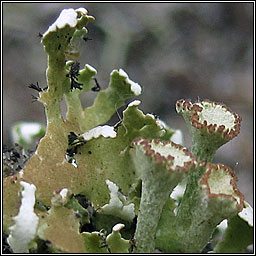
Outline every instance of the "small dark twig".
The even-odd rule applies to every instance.
[[[35,90],[39,92],[43,91],[42,90],[40,87],[38,82],[36,82],[36,85],[32,83],[27,87]]]
[[[91,40],[93,39],[86,37],[88,36],[84,36],[82,39],[86,42],[90,40]]]
[[[101,90],[101,87],[98,82],[96,78],[94,78],[95,83],[96,85],[90,89],[93,90],[91,91],[97,92]]]
[[[82,90],[82,86],[83,84],[78,82],[77,79],[78,81],[78,76],[80,75],[79,72],[80,68],[80,64],[79,62],[75,62],[71,65],[69,73],[65,76],[71,79],[71,86],[70,91],[74,90],[72,89],[77,89]]]
[[[32,97],[32,103],[38,101],[38,97],[37,97],[33,95],[31,95]]]
[[[82,86],[83,84],[78,82],[73,79],[75,78],[71,78],[71,86],[70,91],[74,90],[72,89],[77,89],[82,90]]]

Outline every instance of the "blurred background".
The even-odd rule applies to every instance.
[[[254,166],[253,151],[253,108],[254,104],[253,87],[253,3],[92,3],[10,3],[3,3],[3,139],[3,144],[11,146],[9,130],[16,121],[37,121],[45,124],[44,108],[39,102],[32,103],[31,94],[35,93],[28,88],[28,84],[38,82],[42,88],[46,86],[45,73],[47,58],[38,36],[39,32],[43,34],[56,19],[63,8],[75,8],[84,7],[97,19],[88,25],[88,37],[92,39],[81,43],[81,55],[80,59],[81,67],[88,63],[98,70],[97,78],[102,88],[107,88],[110,72],[114,69],[123,68],[132,80],[140,84],[143,88],[143,95],[137,98],[142,101],[140,108],[146,113],[155,113],[172,128],[181,129],[184,135],[184,146],[190,148],[191,140],[188,130],[182,117],[175,112],[175,102],[182,98],[190,98],[194,100],[207,98],[219,102],[223,102],[243,118],[240,135],[229,143],[220,148],[214,160],[215,163],[222,163],[234,168],[239,180],[238,187],[245,195],[247,201],[253,206],[253,170]],[[91,92],[81,96],[84,107],[91,105],[96,94]],[[65,103],[61,106],[65,112]]]

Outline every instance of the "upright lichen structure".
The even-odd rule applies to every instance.
[[[241,118],[224,105],[207,100],[192,103],[188,100],[179,100],[176,105],[177,112],[182,114],[192,134],[192,154],[182,145],[182,135],[180,130],[173,130],[155,115],[145,114],[139,109],[140,101],[131,99],[139,96],[142,92],[141,86],[131,80],[123,69],[114,69],[110,74],[110,82],[105,90],[96,79],[97,70],[88,64],[81,66],[79,60],[80,53],[76,42],[85,38],[88,31],[86,25],[95,18],[84,8],[63,10],[55,21],[40,38],[48,58],[46,77],[47,86],[41,89],[39,83],[28,85],[40,94],[33,98],[44,105],[47,122],[46,131],[35,125],[30,133],[19,125],[13,130],[15,137],[27,147],[33,142],[32,138],[37,136],[41,138],[34,153],[29,159],[25,153],[22,161],[16,161],[20,156],[18,150],[5,152],[5,175],[3,183],[3,230],[8,236],[7,241],[14,253],[130,253],[153,253],[157,248],[163,252],[182,253],[200,253],[209,241],[218,223],[225,219],[229,219],[229,225],[222,241],[214,248],[216,252],[241,252],[251,243],[251,239],[240,239],[239,235],[233,236],[232,232],[241,228],[244,232],[252,233],[252,210],[244,200],[243,196],[236,186],[237,179],[234,172],[225,165],[211,163],[217,149],[239,134]],[[80,94],[92,91],[97,94],[93,104],[84,109],[80,99]],[[181,182],[187,186],[178,206],[175,197],[170,197],[173,190]],[[106,124],[116,112],[120,119],[115,125]],[[64,97],[68,111],[62,115],[60,105]],[[121,118],[117,110],[125,105]],[[233,244],[232,249],[228,248],[228,244]]]
[[[136,138],[131,145],[136,148],[131,151],[137,172],[142,181],[142,192],[137,223],[135,235],[136,247],[134,251],[136,253],[152,253],[155,249],[155,236],[158,224],[162,211],[162,209],[174,187],[181,181],[187,171],[188,172],[195,164],[195,158],[189,153],[187,149],[170,141],[150,140],[146,140],[142,138]]]
[[[253,224],[253,210],[251,206],[245,201],[244,202],[244,207],[242,211],[237,215],[234,216],[228,220],[228,226],[224,234],[224,236],[222,240],[218,242],[216,246],[214,247],[214,251],[217,253],[244,253],[246,248],[250,245],[253,244],[253,231],[254,233]]]
[[[170,138],[174,132],[159,124],[159,119],[151,114],[145,114],[138,108],[140,101],[131,102],[123,113],[123,119],[115,126],[104,125],[120,107],[125,105],[127,100],[140,95],[142,90],[139,84],[132,81],[124,70],[120,69],[111,71],[109,85],[105,90],[101,89],[96,79],[97,71],[91,66],[87,64],[80,70],[79,53],[75,40],[81,40],[88,32],[85,25],[94,20],[83,7],[78,9],[66,9],[62,11],[57,19],[42,36],[41,41],[48,56],[48,64],[46,74],[47,85],[43,89],[39,88],[39,84],[28,86],[36,89],[39,94],[37,100],[44,104],[47,122],[45,136],[41,139],[33,156],[27,161],[26,165],[20,172],[8,177],[4,181],[4,196],[3,201],[4,209],[4,231],[9,235],[11,226],[15,224],[13,217],[18,215],[20,204],[19,192],[22,188],[21,181],[36,185],[36,213],[39,218],[38,231],[35,239],[49,240],[51,251],[76,252],[87,252],[87,248],[82,241],[84,239],[79,231],[80,221],[75,215],[82,215],[83,219],[88,219],[87,213],[75,204],[67,202],[74,200],[70,195],[81,195],[87,198],[92,204],[96,210],[109,203],[108,189],[105,182],[109,180],[120,187],[125,196],[129,194],[129,190],[136,181],[136,175],[129,152],[130,144],[134,138],[141,136],[155,138],[165,137]],[[79,98],[80,94],[91,90],[98,93],[92,106],[84,109]],[[65,198],[67,204],[55,205],[56,198],[52,196],[60,191],[68,191],[70,197]],[[131,222],[135,214],[131,203],[127,203],[130,209],[125,216]],[[64,97],[67,105],[67,113],[61,116],[60,103]],[[65,234],[64,240],[59,239],[58,234]],[[77,243],[62,242],[76,239]],[[63,219],[65,226],[58,221],[59,217]],[[113,210],[118,213],[118,208]]]
[[[203,169],[204,173],[202,177],[199,181],[199,186],[194,185],[193,191],[186,192],[191,196],[184,196],[182,203],[178,209],[176,219],[177,231],[175,240],[177,244],[181,234],[185,232],[186,236],[182,236],[183,252],[201,252],[208,242],[217,225],[223,220],[234,216],[243,209],[243,205],[244,197],[237,188],[236,183],[237,178],[231,169],[221,164],[216,165],[210,163],[197,167]]]
[[[192,136],[192,147],[191,151],[194,156],[199,160],[210,162],[213,158],[217,149],[221,146],[229,141],[239,134],[240,130],[241,117],[230,109],[225,104],[219,103],[214,102],[209,100],[197,101],[193,103],[188,99],[186,100],[181,100],[177,101],[176,105],[176,109],[178,113],[182,114],[188,126]]]
[[[224,104],[213,102],[209,100],[198,101],[193,104],[190,100],[179,100],[176,104],[176,108],[177,112],[182,114],[188,126],[192,136],[192,152],[197,160],[196,167],[188,175],[186,188],[182,199],[177,209],[177,213],[174,219],[172,215],[169,219],[173,223],[167,226],[168,217],[159,221],[157,244],[166,251],[171,252],[191,253],[192,252],[201,252],[211,237],[218,223],[235,215],[242,211],[244,197],[235,185],[237,179],[233,171],[228,167],[221,164],[215,165],[209,162],[212,161],[216,151],[219,147],[237,136],[240,130],[240,126],[241,118]]]

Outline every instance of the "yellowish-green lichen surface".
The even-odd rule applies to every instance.
[[[138,83],[132,81],[124,70],[116,69],[111,72],[108,87],[102,90],[96,78],[97,70],[88,64],[81,64],[78,42],[88,34],[87,23],[96,19],[84,8],[63,10],[57,19],[42,36],[41,42],[48,57],[46,76],[47,87],[42,89],[34,85],[39,93],[37,100],[44,105],[47,123],[45,134],[41,139],[34,154],[20,171],[8,166],[8,172],[16,171],[14,175],[3,178],[3,212],[4,232],[9,235],[7,240],[14,251],[20,253],[44,250],[61,253],[104,253],[155,252],[155,248],[168,253],[200,253],[210,240],[217,225],[224,219],[230,218],[228,231],[224,243],[216,247],[216,251],[227,252],[227,245],[232,239],[230,234],[240,225],[244,232],[252,233],[251,222],[247,217],[249,211],[252,216],[250,207],[243,212],[244,200],[242,193],[237,189],[235,173],[228,167],[210,163],[217,149],[239,134],[241,118],[224,105],[207,100],[193,103],[188,100],[179,100],[176,105],[177,111],[182,114],[191,132],[192,138],[192,155],[186,148],[171,141],[175,132],[153,114],[145,114],[139,109],[140,101],[132,99],[141,95],[142,89]],[[22,224],[31,224],[33,218],[17,217],[23,209],[26,199],[21,187],[33,188],[29,205],[30,215],[34,217],[34,226],[28,235],[25,230],[15,228]],[[172,191],[187,176],[185,193],[179,204],[169,196]],[[97,95],[91,107],[83,108],[80,95],[93,90]],[[244,239],[235,249],[242,252],[252,240]],[[116,111],[120,119],[114,126],[107,125]],[[62,115],[60,106],[64,98],[68,111]],[[117,111],[120,107],[124,108],[122,119]],[[24,223],[19,222],[20,218]]]

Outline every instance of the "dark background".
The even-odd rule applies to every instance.
[[[159,115],[171,128],[180,129],[184,132],[184,146],[190,148],[191,142],[188,130],[182,117],[175,112],[175,104],[178,99],[187,98],[194,100],[207,98],[219,102],[223,102],[243,118],[240,135],[219,149],[214,162],[224,164],[234,168],[239,179],[238,186],[250,204],[253,204],[253,61],[253,3],[94,3],[3,3],[3,143],[10,146],[11,142],[9,132],[10,127],[17,121],[37,121],[45,123],[44,108],[39,102],[31,103],[31,97],[32,91],[27,86],[38,81],[41,87],[46,87],[45,74],[47,58],[38,36],[39,32],[43,34],[56,19],[63,8],[73,8],[84,7],[97,19],[88,25],[89,32],[88,37],[94,39],[86,42],[81,42],[82,52],[80,62],[82,67],[87,63],[96,68],[98,72],[97,78],[103,88],[107,87],[109,80],[109,75],[112,70],[122,68],[129,74],[130,79],[140,84],[144,90],[143,95],[137,98],[142,101],[141,108],[145,113],[153,113]],[[92,104],[95,93],[91,92],[81,96],[85,107]],[[63,111],[65,106],[63,102]]]

